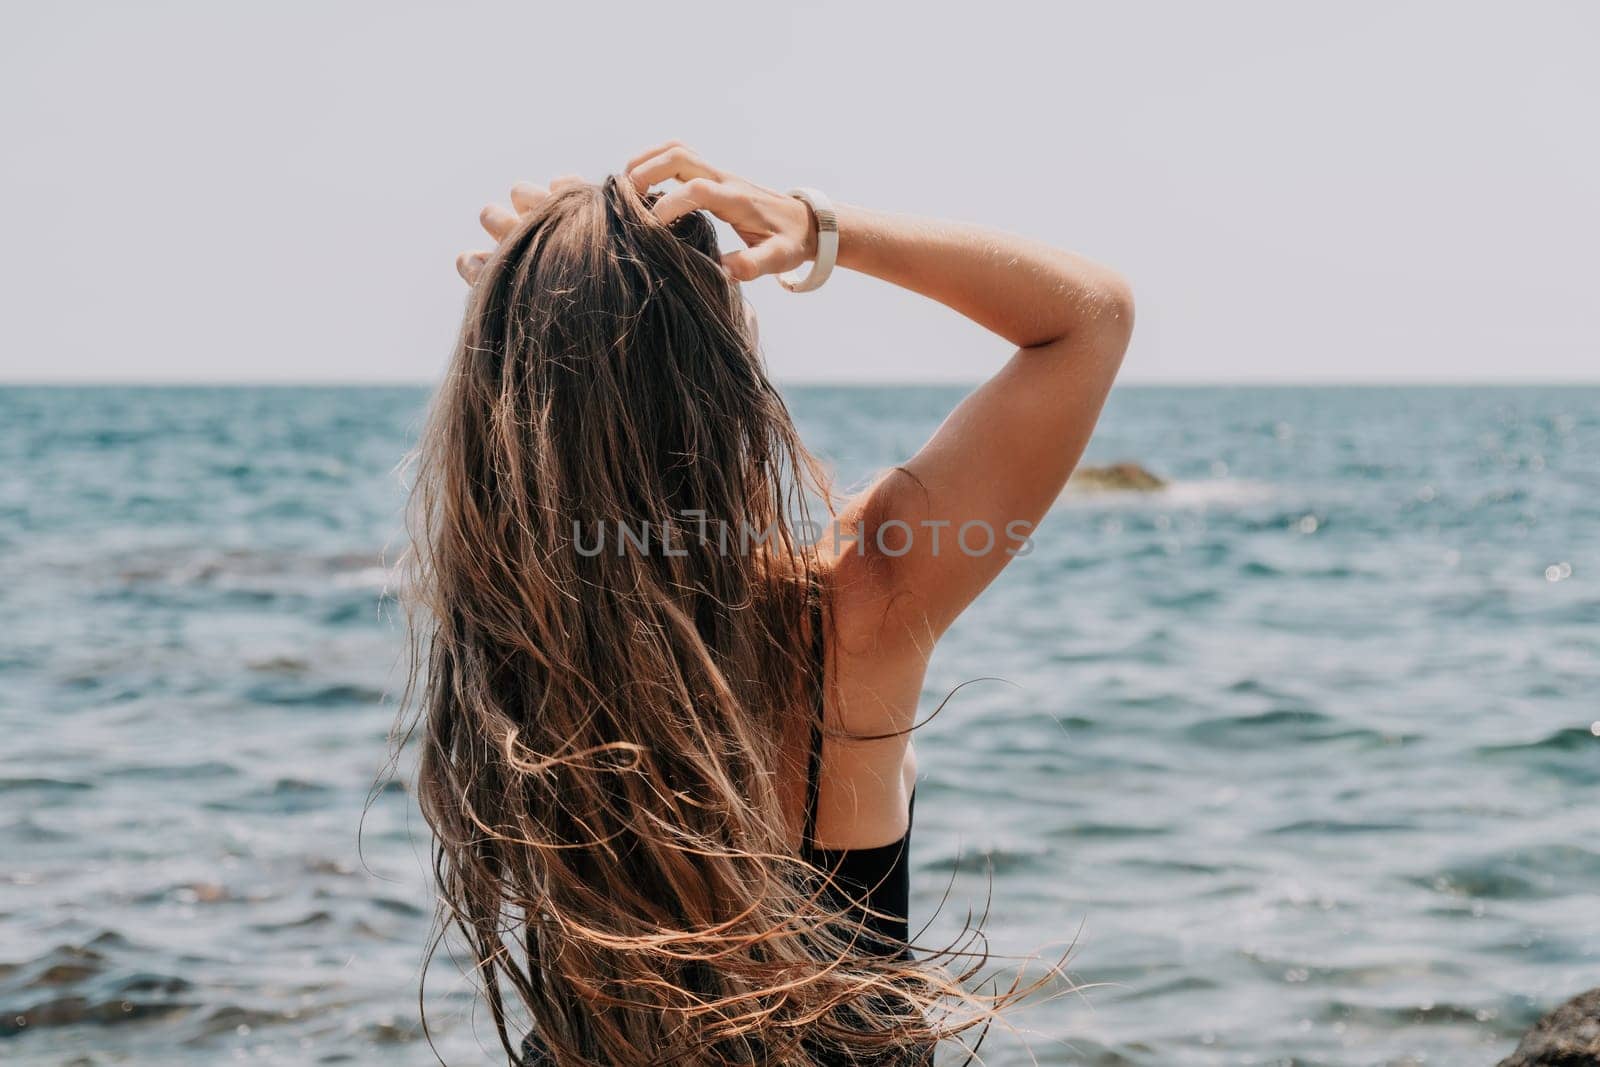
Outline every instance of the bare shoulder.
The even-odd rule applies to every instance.
[[[912,544],[927,506],[925,491],[910,472],[900,467],[890,469],[843,506],[835,523],[840,535],[827,543],[823,564],[830,577],[836,614],[833,625],[841,638],[848,637],[859,653],[925,663],[938,636],[928,624],[925,592],[908,583],[903,569],[896,561]]]
[[[830,705],[845,732],[867,737],[906,730],[915,720],[916,704],[936,636],[927,625],[915,590],[902,587],[899,574],[876,545],[876,530],[887,510],[882,495],[897,491],[891,474],[848,503],[839,514],[839,543],[829,543],[822,561],[829,587]]]

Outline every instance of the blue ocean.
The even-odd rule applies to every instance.
[[[989,1065],[1492,1065],[1542,1011],[1600,979],[1600,388],[1120,388],[1113,396],[1087,461],[1136,461],[1170,481],[1158,492],[1068,492],[1020,558],[939,647],[924,710],[955,694],[921,733],[912,927],[939,944],[981,919],[1000,976],[1066,958],[1070,977],[984,1042]],[[391,568],[402,550],[403,459],[428,401],[423,388],[94,388],[0,389],[0,1062],[17,1065],[430,1064],[494,1063],[493,1029],[457,964],[442,955],[427,973],[429,1035],[418,1026],[418,988],[429,925],[428,837],[404,778],[385,774],[403,646]],[[961,395],[956,388],[807,388],[787,392],[804,435],[847,485],[912,453]]]

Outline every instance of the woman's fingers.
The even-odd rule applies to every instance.
[[[721,258],[722,265],[729,276],[738,282],[749,282],[768,274],[775,274],[798,267],[805,259],[803,251],[782,238],[772,238],[754,247],[724,253]]]
[[[491,204],[484,207],[480,213],[480,222],[483,227],[497,242],[505,239],[518,224],[519,216],[514,212],[498,204]]]
[[[552,194],[557,193],[586,184],[581,176],[574,174],[566,174],[552,180],[550,187]]]
[[[548,199],[551,194],[547,188],[522,181],[513,186],[510,191],[510,197],[513,208],[521,215],[529,215]]]
[[[727,186],[703,177],[690,178],[660,197],[653,205],[653,210],[659,220],[669,225],[685,215],[700,209],[708,210],[728,222],[741,203],[741,197]]]
[[[698,178],[717,179],[722,176],[688,147],[681,145],[675,145],[635,166],[629,166],[628,174],[637,189],[642,193],[648,191],[650,187],[669,178],[684,182]]]
[[[669,140],[637,155],[628,161],[624,169],[625,174],[630,172],[642,164],[675,148],[688,148],[680,140]]]
[[[462,252],[456,259],[456,269],[463,279],[470,285],[475,284],[491,254],[483,251]]]

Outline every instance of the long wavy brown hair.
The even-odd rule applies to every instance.
[[[416,456],[408,578],[414,655],[407,701],[420,741],[418,799],[433,832],[441,937],[462,936],[507,1055],[515,1063],[524,1027],[558,1065],[591,1065],[906,1062],[982,1023],[1016,990],[983,996],[965,989],[974,967],[951,968],[934,956],[914,963],[863,954],[860,923],[822,893],[825,876],[799,858],[794,791],[821,671],[810,651],[815,603],[827,593],[797,521],[828,489],[764,370],[736,288],[719,270],[713,225],[699,213],[665,227],[626,179],[556,193],[505,240],[476,283],[455,353]]]

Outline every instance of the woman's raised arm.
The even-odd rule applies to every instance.
[[[879,640],[905,639],[923,652],[1012,559],[1061,491],[1087,444],[1130,339],[1134,309],[1129,287],[1116,273],[1081,257],[1023,238],[975,226],[901,217],[853,207],[840,207],[839,264],[936,299],[1019,347],[1009,361],[958,406],[924,447],[904,465],[889,472],[847,507],[842,520],[861,529],[861,544],[840,556],[839,567],[853,596],[881,602]]]
[[[1030,240],[976,226],[904,217],[844,205],[838,209],[838,264],[938,300],[1018,347],[1011,359],[955,409],[928,443],[903,465],[892,470],[842,510],[841,525],[859,533],[836,554],[837,589],[851,606],[838,620],[890,653],[895,646],[927,653],[933,642],[1012,559],[1063,488],[1091,435],[1132,333],[1133,305],[1129,287],[1115,272],[1076,255]],[[667,142],[632,159],[627,171],[641,191],[671,178],[681,183],[656,202],[655,213],[666,222],[694,210],[708,210],[732,226],[749,247],[723,255],[729,277],[742,281],[790,270],[816,254],[815,219],[802,201],[717,169],[679,142]]]

